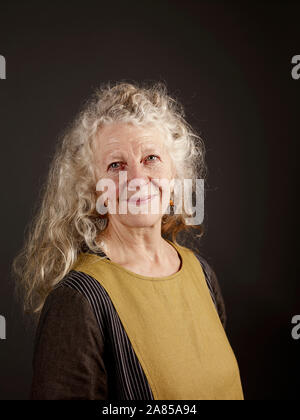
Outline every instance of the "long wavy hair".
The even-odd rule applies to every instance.
[[[23,246],[12,262],[12,273],[15,280],[16,294],[21,300],[24,312],[39,316],[47,296],[56,284],[71,270],[83,248],[87,247],[96,252],[102,250],[97,239],[105,230],[109,221],[100,217],[96,209],[96,186],[97,182],[93,165],[93,143],[96,134],[101,126],[118,121],[130,122],[142,126],[152,124],[164,130],[167,147],[176,169],[176,178],[181,180],[186,179],[204,178],[206,170],[204,155],[205,151],[203,142],[186,121],[183,107],[177,99],[168,95],[165,83],[159,82],[141,84],[122,82],[107,82],[98,87],[82,106],[73,122],[66,127],[57,143],[47,178],[42,187],[33,217],[25,229]],[[161,230],[162,236],[172,234],[172,240],[176,243],[176,236],[180,231],[198,227],[200,237],[203,233],[203,225],[187,225],[184,219],[187,215],[184,209],[181,214],[172,213],[164,214],[162,218]],[[195,182],[191,187],[195,193]]]

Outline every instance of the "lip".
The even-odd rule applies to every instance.
[[[153,198],[158,196],[158,194],[153,194],[155,195],[149,195],[142,198],[137,198],[131,199],[133,198],[127,199],[128,202],[133,204],[134,202],[137,205],[143,204],[151,201]]]

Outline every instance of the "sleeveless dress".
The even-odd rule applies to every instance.
[[[117,312],[135,353],[142,367],[151,389],[154,399],[163,400],[213,400],[243,400],[243,394],[238,365],[211,297],[202,268],[193,252],[185,247],[176,245],[170,241],[179,254],[182,262],[179,271],[171,275],[157,278],[137,274],[107,259],[100,259],[97,255],[81,253],[73,269],[85,273],[98,281],[107,292]]]

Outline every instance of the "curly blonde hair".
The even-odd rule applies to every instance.
[[[130,122],[142,126],[153,124],[167,132],[166,142],[175,166],[177,179],[194,179],[198,177],[203,179],[206,169],[204,161],[204,143],[185,120],[185,114],[182,106],[178,100],[168,95],[165,82],[154,82],[149,85],[123,82],[117,82],[112,86],[110,81],[101,85],[83,105],[75,119],[64,131],[56,147],[47,178],[41,189],[34,216],[26,228],[24,245],[12,263],[12,273],[16,280],[16,291],[21,300],[24,312],[39,315],[47,296],[56,284],[71,270],[84,246],[96,252],[101,250],[97,239],[106,228],[96,209],[96,181],[93,165],[93,141],[100,126],[118,121]],[[180,231],[195,227],[200,229],[200,237],[203,233],[203,226],[185,225],[185,211],[180,214],[164,214],[162,220],[162,235],[172,234],[172,240],[176,243],[176,236]]]

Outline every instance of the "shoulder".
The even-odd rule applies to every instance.
[[[78,327],[79,328],[88,325],[92,325],[94,322],[94,314],[90,304],[84,295],[84,294],[74,288],[69,287],[61,281],[59,284],[54,287],[47,297],[39,317],[36,334],[36,340],[47,330],[51,335],[51,331],[59,331],[67,326],[71,330]]]
[[[96,301],[103,300],[107,295],[105,288],[101,284],[100,282],[96,280],[93,276],[89,275],[82,271],[76,270],[71,270],[55,287],[52,293],[55,293],[55,290],[64,289],[69,289],[83,297],[89,302],[92,307],[95,305]],[[66,293],[70,295],[72,293],[68,292]]]
[[[53,314],[56,310],[58,313],[63,306],[63,313],[72,312],[76,308],[76,315],[72,316],[79,316],[82,318],[86,316],[96,318],[97,322],[103,336],[104,335],[105,323],[108,311],[107,308],[109,300],[109,297],[106,290],[95,278],[83,272],[75,270],[71,270],[53,289],[47,297],[43,310],[46,311],[51,305],[51,311]]]
[[[50,292],[45,300],[44,305],[38,319],[36,337],[40,336],[42,330],[47,326],[47,330],[60,329],[62,325],[76,328],[76,325],[81,326],[87,325],[91,327],[99,329],[103,337],[105,333],[104,329],[106,314],[106,310],[107,294],[105,290],[96,279],[82,272],[71,270],[60,282],[56,284]]]
[[[74,308],[79,307],[88,311],[89,307],[87,300],[84,297],[84,295],[75,289],[68,287],[62,283],[57,284],[48,295],[46,299],[40,316],[40,320],[44,318],[44,319],[50,315],[53,317],[63,313],[65,317],[66,315],[73,316]]]
[[[40,314],[35,332],[34,351],[36,359],[36,353],[41,353],[41,349],[46,348],[52,348],[57,350],[66,351],[66,347],[76,348],[78,342],[81,346],[83,342],[97,342],[100,348],[105,340],[105,332],[103,326],[103,319],[95,310],[86,296],[79,288],[69,286],[77,279],[77,273],[70,272],[65,278],[56,285],[48,295]]]

